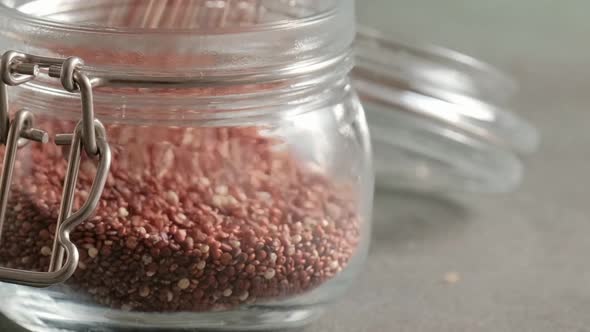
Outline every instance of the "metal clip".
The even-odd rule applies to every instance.
[[[65,90],[72,92],[80,91],[82,103],[82,119],[77,125],[73,134],[56,135],[56,145],[70,145],[69,156],[52,254],[48,272],[27,271],[8,268],[0,268],[0,281],[40,287],[44,287],[65,281],[73,274],[78,265],[79,255],[78,250],[70,239],[70,233],[77,225],[91,217],[97,207],[108,176],[111,160],[111,151],[107,142],[105,129],[101,122],[94,118],[92,88],[91,80],[78,69],[82,62],[79,58],[62,59],[42,57],[10,51],[3,54],[0,63],[0,141],[6,144],[5,158],[0,179],[0,237],[5,217],[17,150],[29,140],[45,143],[49,140],[46,132],[33,128],[33,114],[26,110],[16,112],[14,121],[10,124],[7,85],[19,85],[30,81],[38,76],[41,68],[47,69],[47,74],[51,77],[59,78]],[[79,210],[72,214],[72,207],[74,200],[82,150],[92,157],[98,156],[98,164],[95,178],[89,192],[88,199]]]
[[[94,125],[94,113],[92,83],[88,76],[83,73],[80,69],[84,62],[80,58],[72,57],[65,59],[44,57],[13,51],[8,51],[3,54],[0,62],[0,76],[3,80],[0,83],[0,98],[2,101],[0,104],[0,142],[5,143],[8,131],[9,119],[7,85],[14,86],[20,85],[35,79],[39,74],[41,69],[46,69],[48,77],[59,78],[64,89],[69,92],[75,92],[79,91],[82,104],[83,133],[85,143],[84,147],[87,154],[93,156],[97,154],[97,150],[96,135]]]
[[[32,139],[42,143],[47,143],[48,139],[48,136],[46,132],[32,128],[33,124],[33,116],[29,111],[21,110],[16,113],[15,119],[9,127],[7,138],[4,160],[0,177],[0,239],[2,233],[6,210],[16,157],[16,153],[19,145],[19,139],[24,138]]]
[[[68,167],[66,173],[62,196],[62,201],[56,228],[62,237],[68,241],[70,231],[81,222],[91,217],[98,204],[107,179],[111,161],[111,151],[106,139],[106,131],[100,120],[94,120],[93,128],[97,134],[96,140],[99,158],[95,179],[89,193],[87,200],[80,210],[70,217],[75,195],[75,189],[79,171],[81,152],[81,148],[86,144],[83,139],[84,125],[83,119],[77,126],[74,135],[68,134],[61,134],[56,136],[55,141],[57,145],[70,145],[69,160]],[[56,237],[53,248],[49,271],[55,271],[61,269],[64,256],[63,248],[65,247],[63,241]],[[77,257],[74,265],[77,268]],[[78,251],[74,245],[72,250]]]
[[[27,74],[23,74],[21,71],[14,67],[17,61],[25,60],[26,54],[10,51],[3,54],[0,60],[0,131],[0,142],[6,144],[8,139],[10,122],[9,115],[9,104],[7,85],[19,85],[32,80],[38,75],[38,67],[33,67],[33,70],[27,70]],[[20,140],[19,146],[23,146],[27,142]]]
[[[105,137],[105,129],[99,121],[95,120],[94,126],[97,132],[98,162],[96,175],[89,193],[87,200],[79,210],[71,214],[83,145],[83,126],[82,121],[79,122],[73,135],[71,143],[68,166],[63,190],[63,194],[55,237],[54,248],[51,259],[50,268],[48,272],[27,271],[7,268],[0,268],[0,281],[39,287],[45,287],[66,281],[75,271],[78,265],[79,257],[78,249],[70,239],[70,233],[78,225],[92,216],[98,204],[107,179],[111,161],[111,152]],[[2,179],[0,181],[0,212],[4,213],[11,180],[11,167],[14,163],[14,152],[9,160],[6,156]],[[17,124],[10,127],[9,141],[7,147],[16,152],[16,140],[18,133],[22,131],[18,124],[23,122],[26,116],[31,115],[26,111],[22,111],[17,114]],[[65,254],[66,262],[62,263]],[[60,141],[64,141],[63,135]],[[5,171],[9,166],[9,172]]]
[[[83,61],[79,58],[75,57],[66,58],[60,66],[53,65],[49,67],[48,76],[60,78],[62,85],[66,91],[73,92],[80,91],[80,95],[82,104],[82,119],[84,142],[84,147],[87,154],[92,156],[97,154],[97,148],[96,135],[94,125],[94,112],[93,101],[92,84],[89,78],[78,69],[83,65]]]

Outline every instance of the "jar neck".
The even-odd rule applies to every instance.
[[[48,57],[66,58],[76,56],[84,60],[84,70],[88,76],[101,77],[112,76],[115,72],[118,77],[139,77],[200,79],[219,84],[244,84],[245,81],[255,79],[257,83],[274,81],[312,74],[322,70],[351,47],[355,34],[354,0],[298,0],[282,1],[222,0],[216,1],[216,6],[224,5],[225,23],[210,20],[220,15],[215,8],[202,8],[207,1],[187,0],[182,2],[192,6],[185,9],[194,11],[195,18],[182,26],[151,25],[136,27],[131,20],[125,24],[118,24],[109,17],[130,11],[132,15],[141,10],[117,9],[121,4],[138,2],[127,0],[97,0],[89,9],[86,1],[44,0],[45,6],[33,6],[31,0],[0,0],[0,42],[5,48]],[[265,8],[261,17],[249,23],[243,17],[254,15],[241,12],[247,7]],[[163,15],[155,15],[152,10],[144,14],[147,21]],[[232,25],[230,19],[233,11],[241,13]],[[167,1],[159,1],[166,6]]]
[[[125,105],[127,116],[145,117],[150,105],[156,105],[154,112],[197,115],[240,111],[244,114],[274,108],[273,103],[287,108],[315,98],[341,82],[352,66],[350,50],[355,35],[354,0],[291,0],[287,1],[219,0],[214,7],[208,7],[207,1],[189,0],[181,2],[191,19],[176,24],[170,17],[166,17],[168,2],[161,0],[162,10],[135,8],[137,3],[152,3],[126,0],[96,0],[89,9],[88,1],[44,0],[45,6],[33,6],[31,0],[0,0],[0,43],[7,48],[42,56],[64,58],[76,55],[85,61],[81,70],[95,82],[95,101],[98,113],[117,113],[121,105]],[[65,92],[55,81],[41,79],[18,88],[29,104],[43,104],[43,97],[65,102],[78,97]],[[143,15],[139,21],[132,18],[117,19],[138,14]],[[152,82],[143,85],[136,82]]]
[[[155,122],[176,125],[234,125],[252,124],[283,119],[298,114],[338,104],[351,93],[348,75],[354,64],[351,52],[347,52],[332,60],[333,63],[322,70],[288,79],[252,84],[216,85],[185,88],[149,88],[99,87],[94,89],[94,105],[96,116],[106,123],[116,123],[151,124]],[[78,94],[72,94],[64,91],[57,81],[38,80],[18,87],[10,88],[12,105],[15,109],[26,108],[36,113],[46,114],[64,119],[76,120],[80,118],[80,98]]]

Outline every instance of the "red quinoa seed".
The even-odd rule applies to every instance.
[[[74,275],[65,283],[74,291],[98,304],[127,311],[163,312],[217,310],[300,294],[316,288],[345,269],[359,243],[360,224],[355,197],[351,190],[304,166],[287,152],[275,148],[280,142],[260,135],[257,128],[178,128],[111,125],[107,129],[113,152],[113,160],[109,178],[95,215],[74,230],[70,237],[80,251],[80,262]],[[19,152],[19,166],[13,183],[0,251],[0,264],[14,268],[39,271],[48,270],[66,163],[61,148],[51,145],[30,144]],[[79,207],[87,197],[96,167],[89,159],[81,163],[75,207]],[[67,132],[62,123],[51,122],[40,125],[55,132]]]

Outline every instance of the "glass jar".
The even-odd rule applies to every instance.
[[[4,219],[0,256],[0,279],[28,285],[0,284],[0,293],[6,298],[0,310],[14,321],[32,330],[184,329],[255,330],[301,326],[318,315],[325,304],[344,291],[363,263],[369,240],[373,184],[371,152],[364,112],[354,91],[360,94],[368,114],[379,184],[430,190],[507,191],[519,183],[522,171],[521,156],[534,150],[537,140],[535,129],[502,107],[515,88],[512,81],[492,67],[464,55],[436,48],[422,48],[393,41],[362,28],[356,39],[352,0],[257,0],[65,1],[0,1],[0,46],[27,53],[5,53],[0,70],[4,84],[0,84],[0,139],[6,146],[0,190],[0,219]],[[355,47],[356,67],[352,70],[351,48]],[[42,144],[50,135],[52,143]]]
[[[377,183],[380,187],[410,190],[445,192],[498,193],[513,191],[521,182],[525,168],[524,159],[538,148],[539,136],[535,128],[515,113],[510,110],[511,102],[518,89],[516,82],[507,74],[487,63],[458,52],[432,45],[417,45],[389,38],[381,32],[360,26],[355,43],[356,62],[352,75],[354,88],[362,99],[371,133]]]
[[[342,292],[359,271],[368,249],[374,180],[368,131],[361,105],[349,82],[348,73],[352,67],[351,46],[355,35],[353,1],[345,0],[91,1],[62,1],[1,0],[0,5],[0,43],[3,49],[26,53],[4,53],[1,76],[7,85],[11,124],[0,128],[6,146],[3,182],[7,200],[0,251],[1,279],[13,282],[0,285],[2,314],[32,331],[134,329],[181,329],[258,330],[301,326],[318,315],[324,304]],[[12,175],[9,159],[16,154]],[[48,134],[52,142],[42,144]]]

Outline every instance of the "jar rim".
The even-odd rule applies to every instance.
[[[263,31],[273,31],[290,30],[296,28],[320,23],[330,19],[337,15],[338,11],[338,6],[344,1],[340,0],[329,0],[333,3],[325,8],[321,8],[318,12],[300,17],[289,17],[289,19],[283,19],[274,21],[262,22],[250,25],[230,26],[219,26],[203,28],[199,26],[184,28],[138,27],[128,27],[83,23],[69,23],[61,20],[53,19],[35,15],[31,12],[20,9],[15,5],[15,1],[7,0],[0,0],[0,16],[4,16],[14,18],[32,25],[50,29],[66,30],[74,32],[83,32],[117,34],[143,34],[176,35],[187,34],[204,36],[208,35],[229,34],[242,34]],[[32,5],[39,0],[26,3],[26,5]]]
[[[232,10],[243,10],[234,5],[244,3],[269,3],[269,7],[261,19],[250,25],[236,24],[211,29],[204,23],[208,17],[196,17],[197,25],[204,24],[202,29],[146,29],[94,26],[91,21],[111,21],[104,16],[119,15],[119,11],[104,6],[105,3],[119,3],[114,0],[97,0],[100,5],[89,9],[87,3],[73,0],[59,0],[73,5],[62,11],[67,16],[58,20],[28,15],[25,10],[18,10],[18,4],[36,3],[40,0],[0,0],[0,42],[6,50],[13,50],[46,57],[58,58],[79,57],[84,61],[83,69],[91,77],[121,76],[136,77],[154,77],[160,80],[171,77],[203,79],[207,83],[242,84],[245,79],[263,82],[291,79],[295,76],[319,75],[327,67],[340,65],[335,60],[343,58],[350,50],[355,33],[354,0],[313,0],[328,6],[311,15],[284,19],[284,13],[292,9],[292,3],[308,4],[311,0],[268,1],[264,0],[216,0]],[[231,14],[227,20],[240,22],[242,14]],[[146,15],[152,20],[160,14],[149,12],[140,14],[141,19]],[[68,21],[88,22],[80,25],[71,25]],[[49,10],[59,13],[60,9],[50,8]],[[124,18],[116,22],[129,22]],[[196,3],[203,0],[189,0]]]

